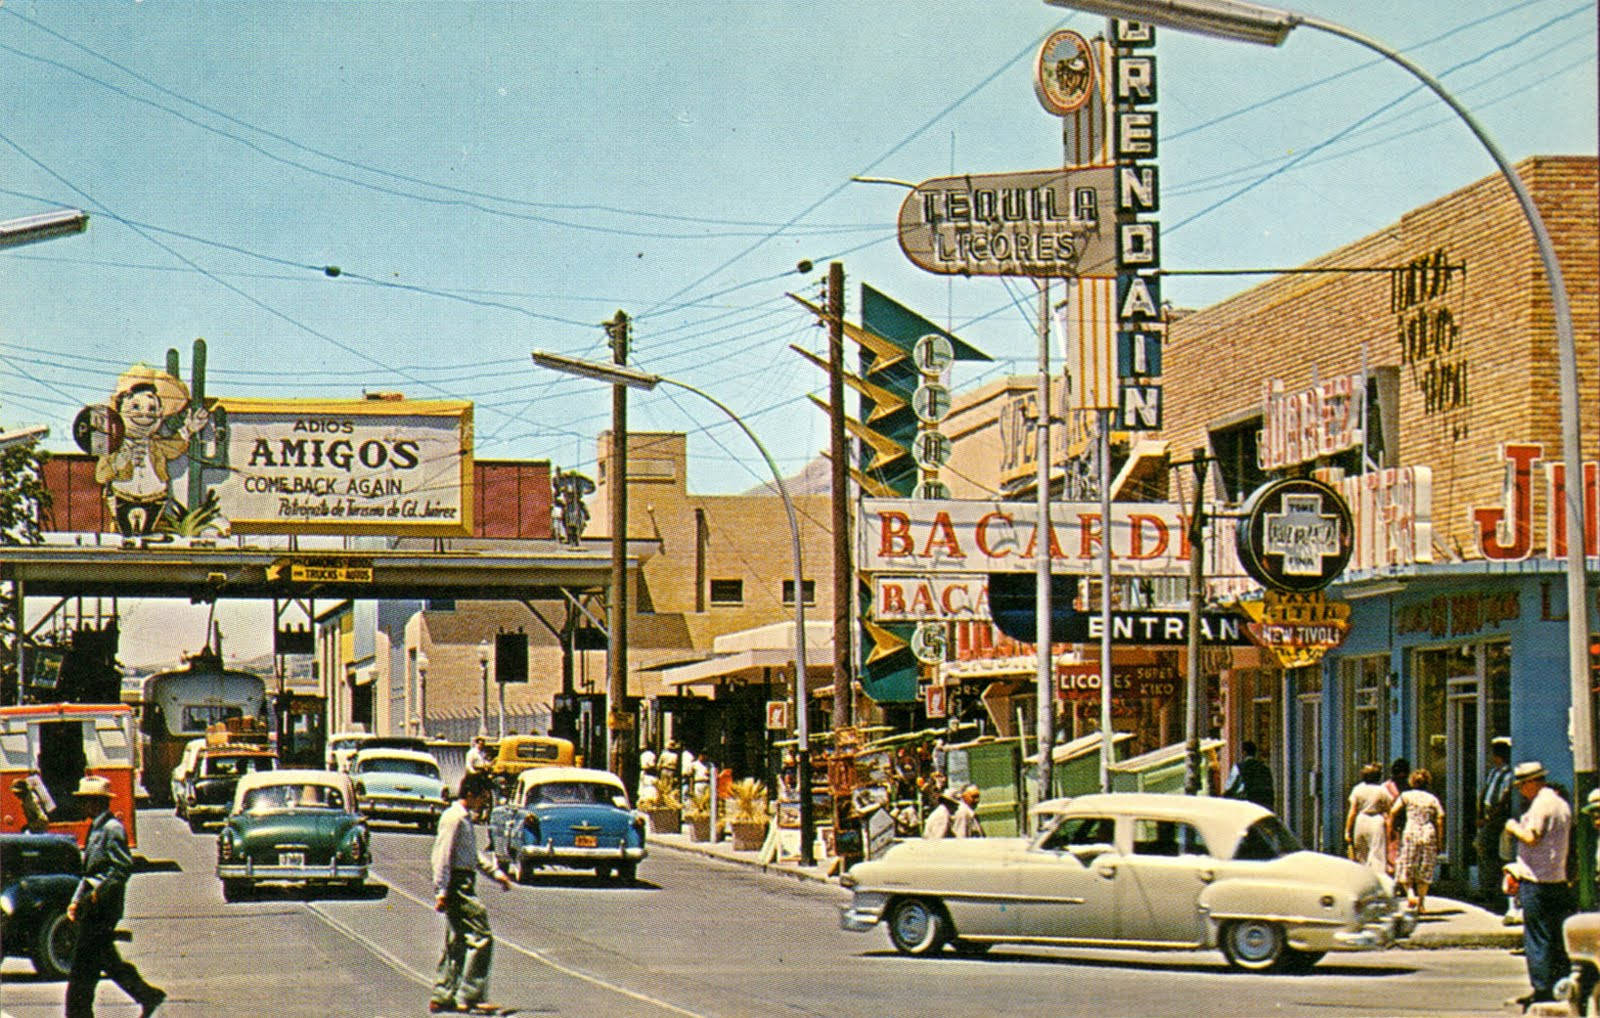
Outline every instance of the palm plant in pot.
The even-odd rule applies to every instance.
[[[639,801],[638,808],[648,816],[652,833],[679,833],[681,825],[681,800],[670,783],[658,782],[651,793]]]
[[[711,819],[710,815],[711,797],[711,790],[707,787],[694,792],[685,803],[683,817],[689,824],[691,840],[697,842],[709,842],[711,833]]]
[[[733,849],[743,851],[757,851],[762,847],[768,825],[766,785],[757,779],[747,778],[734,783],[730,794],[731,806],[729,825],[732,833]]]

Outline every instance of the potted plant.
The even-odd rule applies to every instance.
[[[697,842],[709,842],[711,832],[711,819],[710,815],[711,793],[709,787],[698,791],[691,795],[685,805],[683,816],[689,825],[691,840]]]
[[[762,782],[752,777],[734,783],[731,790],[731,807],[729,825],[732,835],[733,849],[742,851],[757,851],[762,847],[768,826],[767,805],[767,790]]]
[[[648,797],[641,799],[638,805],[640,810],[648,817],[652,833],[679,833],[681,825],[681,801],[670,784],[658,783],[653,791]]]

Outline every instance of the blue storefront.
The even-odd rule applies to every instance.
[[[1475,804],[1491,738],[1510,736],[1515,760],[1538,759],[1547,765],[1554,781],[1572,787],[1573,762],[1568,715],[1570,696],[1565,575],[1560,563],[1535,558],[1519,563],[1482,562],[1413,566],[1402,573],[1334,585],[1328,594],[1351,604],[1351,631],[1342,646],[1326,655],[1320,666],[1285,672],[1282,721],[1287,729],[1286,777],[1282,804],[1307,842],[1327,851],[1340,852],[1347,796],[1364,762],[1405,757],[1413,767],[1427,767],[1447,812],[1441,882],[1459,889],[1467,883],[1474,860]],[[1591,595],[1590,632],[1600,631]]]

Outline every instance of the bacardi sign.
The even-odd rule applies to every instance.
[[[1102,531],[1099,503],[1053,503],[1049,536],[1042,542],[1035,503],[951,500],[933,501],[863,498],[858,519],[858,568],[867,573],[964,573],[1033,572],[1041,545],[1050,553],[1055,574],[1096,574],[1100,571]],[[1189,575],[1188,509],[1177,503],[1113,503],[1109,554],[1114,575]],[[1206,568],[1208,575],[1235,575],[1241,571],[1233,549],[1232,520],[1214,518],[1207,529]]]

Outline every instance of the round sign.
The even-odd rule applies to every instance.
[[[937,424],[947,416],[951,408],[951,394],[948,388],[938,383],[924,382],[914,391],[912,401],[914,413],[919,420],[926,424]]]
[[[919,431],[913,440],[912,448],[914,460],[922,470],[936,470],[947,464],[953,453],[953,445],[948,437],[937,431]]]
[[[931,333],[921,336],[914,345],[913,356],[920,374],[936,377],[942,374],[954,360],[954,347],[950,340],[943,335]]]
[[[1291,592],[1309,592],[1324,589],[1344,572],[1353,551],[1353,525],[1349,508],[1337,491],[1320,481],[1300,478],[1268,482],[1248,498],[1236,534],[1236,547],[1241,564],[1252,577],[1270,589]]]
[[[103,405],[90,405],[82,408],[75,418],[72,428],[73,438],[82,450],[90,455],[105,456],[115,453],[121,444],[125,433],[124,423],[116,409]]]
[[[1034,81],[1036,95],[1046,112],[1059,116],[1067,116],[1082,108],[1093,94],[1095,81],[1095,57],[1088,41],[1078,33],[1068,30],[1053,32],[1043,43],[1036,59]]]
[[[933,665],[945,661],[947,651],[946,624],[938,622],[923,622],[918,624],[911,637],[910,648],[916,659],[921,663]]]

